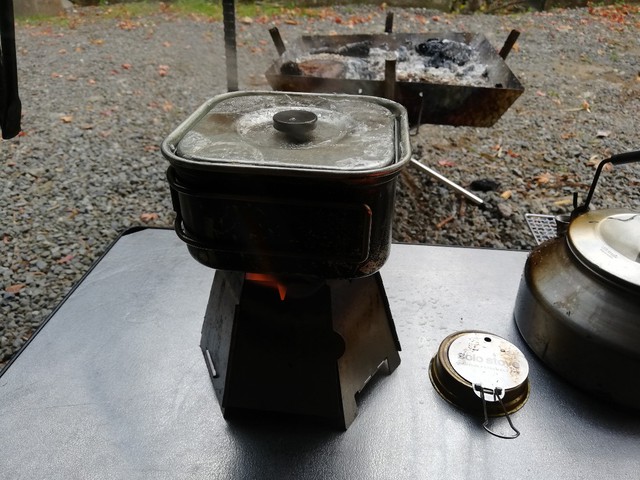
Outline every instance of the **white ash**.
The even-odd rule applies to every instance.
[[[307,53],[287,59],[299,64],[314,61],[332,61],[341,63],[345,66],[344,79],[349,80],[360,80],[383,81],[385,76],[385,60],[396,58],[396,81],[447,84],[465,86],[487,86],[489,81],[487,70],[487,65],[481,62],[477,51],[471,49],[468,61],[461,65],[453,61],[442,62],[440,67],[431,66],[432,56],[418,54],[414,48],[409,48],[402,46],[397,49],[392,49],[383,46],[371,48],[367,57],[357,57],[347,56],[331,53]],[[444,40],[445,43],[453,41]]]

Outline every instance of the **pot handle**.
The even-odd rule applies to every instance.
[[[605,165],[609,163],[615,165],[630,163],[640,161],[640,151],[633,151],[624,153],[611,156],[611,157],[600,162],[597,168],[591,185],[587,195],[582,205],[578,205],[578,197],[577,193],[574,193],[573,202],[574,209],[571,216],[573,218],[589,210],[589,206],[593,196],[600,175]]]

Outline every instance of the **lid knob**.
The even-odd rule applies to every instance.
[[[317,127],[317,115],[310,111],[306,110],[285,110],[277,113],[273,116],[273,125],[275,129],[284,133],[292,140],[301,141],[307,141],[310,133]]]

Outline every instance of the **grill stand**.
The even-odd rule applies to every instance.
[[[368,95],[381,95],[388,99],[400,102],[409,109],[409,118],[414,127],[413,136],[418,135],[427,103],[427,96],[421,91],[416,94],[413,90],[416,86],[405,82],[400,85],[396,78],[396,60],[387,59],[385,63],[385,75],[381,92],[376,89],[375,82],[363,80],[359,87],[353,86],[353,90],[358,89],[358,93]],[[267,72],[267,77],[274,90],[309,91],[337,91],[355,93],[355,91],[349,91],[347,85],[338,80],[332,79],[328,82],[324,79],[320,80],[304,76],[292,77],[278,73],[274,65]],[[464,125],[472,126],[489,127],[499,119],[502,113],[488,120],[483,117],[475,118],[476,113],[468,107],[456,116],[449,116],[435,110],[438,115],[445,115],[437,121],[425,121],[424,123],[448,124],[457,126]],[[486,101],[480,92],[493,90],[491,89],[473,88],[464,94],[458,93],[462,98],[477,94],[476,103],[482,99],[483,106],[475,109],[486,114],[501,106],[507,108],[521,93],[515,93],[513,98],[506,101],[500,95]],[[414,163],[430,176],[477,205],[482,206],[485,201],[432,169],[414,161]],[[498,54],[501,59],[505,61],[521,32],[512,29]],[[287,51],[277,26],[268,30],[280,58]],[[385,24],[385,34],[391,34],[393,30],[393,13],[388,12]],[[434,90],[429,97],[445,96],[445,90]],[[523,89],[515,78],[516,85],[512,85],[516,92]],[[325,90],[321,83],[332,83],[332,88]],[[402,92],[402,98],[398,98],[398,92]],[[349,81],[356,85],[356,81]],[[419,107],[415,109],[417,102]]]
[[[389,374],[400,364],[400,347],[380,274],[356,279],[325,280],[311,292],[300,295],[290,294],[282,301],[277,290],[245,279],[244,272],[216,270],[202,330],[201,346],[218,400],[225,418],[243,411],[273,412],[318,417],[338,428],[348,428],[357,415],[356,395],[384,364]]]

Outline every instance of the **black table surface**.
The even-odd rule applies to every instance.
[[[359,415],[347,431],[337,431],[316,423],[257,417],[224,420],[215,397],[199,345],[201,327],[214,271],[198,264],[171,230],[146,229],[120,237],[0,377],[0,479],[175,479],[179,478],[238,479],[441,479],[640,478],[640,415],[595,401],[545,368],[521,341],[511,314],[527,252],[416,245],[393,244],[391,255],[381,272],[402,347],[400,367],[390,375],[377,375],[358,398]],[[523,408],[511,417],[522,435],[513,441],[495,437],[482,430],[482,420],[446,403],[433,388],[428,377],[428,363],[447,334],[466,329],[485,330],[508,339],[523,351],[530,364],[531,395]]]

